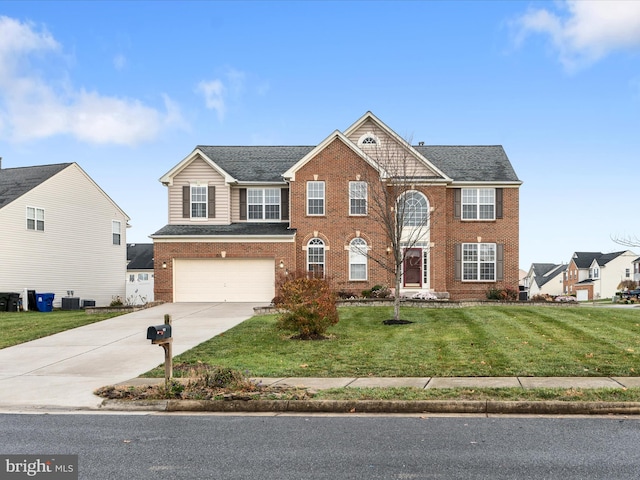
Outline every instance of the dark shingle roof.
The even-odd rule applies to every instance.
[[[197,146],[203,153],[238,181],[271,182],[283,182],[282,174],[312,150],[315,146]],[[520,182],[502,146],[414,146],[415,149],[434,165],[455,181]]]
[[[236,223],[229,225],[167,225],[153,234],[152,237],[161,236],[173,236],[177,235],[198,236],[250,236],[271,235],[293,236],[296,230],[288,228],[288,223]]]
[[[546,263],[533,263],[532,267],[534,271],[534,279],[539,288],[541,287],[557,276],[557,275],[566,270],[567,265],[556,264]]]
[[[198,146],[199,149],[219,166],[237,180],[242,181],[275,182],[283,182],[282,174],[301,159],[315,147],[309,146]]]
[[[620,252],[613,252],[601,255],[602,256],[598,257],[597,262],[599,266],[605,266],[605,265],[626,252],[622,251],[618,251]]]
[[[154,269],[154,261],[153,244],[146,244],[127,244],[127,269],[131,270]]]
[[[602,252],[574,252],[572,259],[577,267],[580,269],[584,269],[589,268],[594,260],[602,256]]]
[[[517,176],[502,146],[415,146],[414,148],[433,164],[455,181],[519,181]]]
[[[0,208],[2,208],[69,166],[73,163],[58,164],[26,167],[0,169]]]

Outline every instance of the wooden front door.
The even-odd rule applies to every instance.
[[[411,248],[406,251],[404,263],[404,286],[422,286],[422,249],[418,248]]]

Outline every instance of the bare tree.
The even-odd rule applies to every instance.
[[[369,250],[363,253],[389,273],[394,279],[395,288],[394,303],[394,321],[400,320],[401,287],[403,282],[403,267],[407,261],[420,262],[420,272],[424,268],[422,254],[418,257],[415,247],[419,245],[428,248],[429,231],[432,226],[432,215],[427,197],[418,188],[433,181],[433,173],[424,165],[419,162],[411,151],[410,142],[400,139],[398,143],[387,141],[380,135],[368,145],[363,145],[363,149],[367,154],[373,168],[368,170],[363,179],[366,183],[367,193],[367,214],[378,223],[383,232],[387,246],[384,250]]]
[[[614,242],[626,247],[635,248],[640,248],[640,238],[636,236],[625,236],[627,237],[612,236],[611,238]]]

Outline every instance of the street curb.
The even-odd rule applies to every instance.
[[[640,402],[574,402],[552,401],[459,401],[437,400],[413,401],[390,400],[386,401],[369,400],[174,400],[104,400],[100,408],[104,410],[117,411],[199,412],[246,413],[401,413],[480,414],[534,414],[557,415],[600,415],[613,414],[636,415],[640,414]]]

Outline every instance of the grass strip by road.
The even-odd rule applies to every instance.
[[[207,364],[236,369],[255,377],[329,377],[404,376],[408,377],[501,376],[636,376],[640,367],[640,310],[576,307],[483,306],[479,307],[443,309],[402,308],[402,318],[415,322],[407,325],[384,325],[382,321],[391,317],[391,307],[348,307],[340,309],[340,322],[329,330],[330,338],[322,341],[291,340],[288,333],[276,328],[276,315],[256,316],[174,358],[174,364]],[[161,377],[164,371],[161,365],[146,375]],[[180,338],[179,328],[174,328],[174,338]]]
[[[84,310],[55,310],[51,312],[0,312],[0,345],[0,349],[26,342],[78,327],[121,315],[121,313],[86,314]]]

